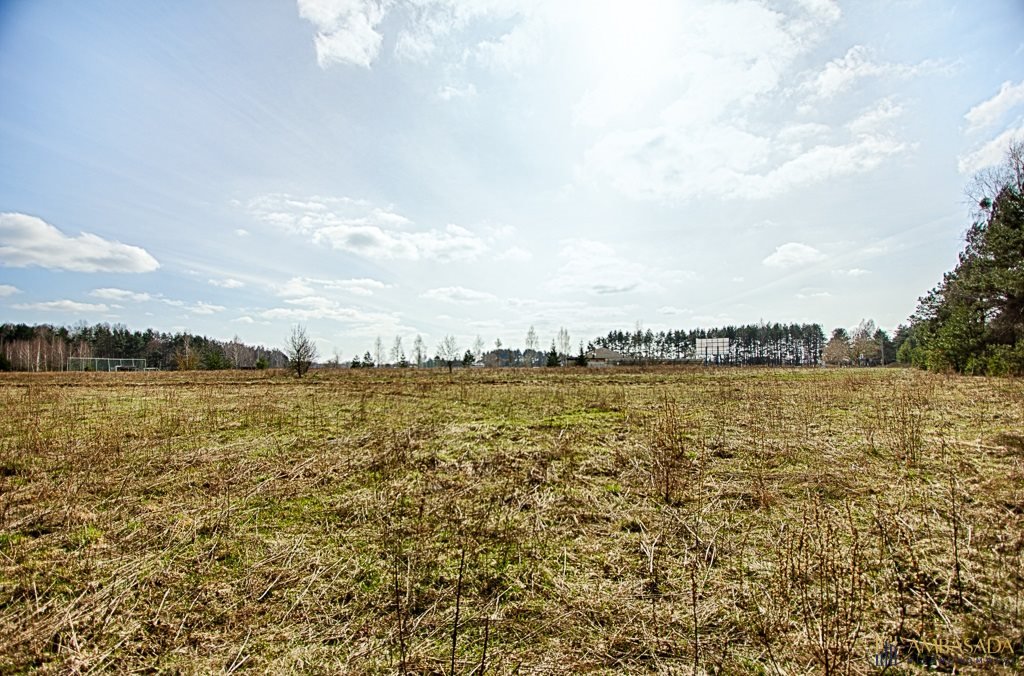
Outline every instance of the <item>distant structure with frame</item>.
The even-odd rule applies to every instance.
[[[107,358],[85,357],[68,357],[67,370],[72,371],[116,372],[127,371],[146,371],[147,361],[143,358]]]
[[[728,363],[731,359],[731,347],[729,338],[696,338],[695,358],[704,362],[717,364],[722,363]]]

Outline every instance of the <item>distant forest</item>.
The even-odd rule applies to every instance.
[[[658,362],[704,359],[703,355],[696,354],[697,339],[714,338],[729,338],[729,353],[720,356],[719,361],[738,365],[815,365],[820,363],[827,343],[825,334],[820,324],[796,324],[786,325],[776,323],[684,331],[678,330],[656,332],[638,329],[632,332],[613,331],[593,341],[594,345],[619,352],[637,361]]]
[[[237,340],[220,341],[187,333],[163,333],[152,330],[132,331],[123,325],[102,323],[90,326],[83,323],[70,328],[45,325],[8,324],[0,325],[0,370],[38,371],[61,370],[67,367],[68,357],[98,357],[146,359],[147,367],[180,370],[242,368],[276,368],[287,366],[287,357],[278,349],[247,345]]]
[[[798,366],[859,364],[870,365],[891,361],[899,345],[894,343],[868,319],[849,336],[844,329],[837,329],[828,341],[820,324],[758,324],[707,329],[656,331],[639,327],[632,331],[614,330],[587,343],[586,352],[601,346],[621,354],[625,363],[650,364],[710,360],[721,364]],[[221,341],[187,333],[163,333],[152,330],[132,331],[120,323],[71,326],[0,324],[0,370],[49,371],[66,369],[70,357],[145,358],[147,367],[165,370],[210,370],[236,368],[283,368],[289,365],[288,356],[280,349],[249,345],[237,340]],[[379,337],[372,357],[368,350],[361,360],[357,355],[351,362],[341,362],[336,356],[320,365],[328,367],[420,366],[429,368],[446,366],[450,360],[459,366],[484,365],[493,367],[585,364],[584,347],[579,344],[580,356],[575,358],[568,333],[561,329],[558,349],[552,341],[551,351],[542,351],[531,326],[525,350],[506,348],[484,350],[480,337],[473,349],[463,352],[453,344],[449,356],[430,357],[418,336],[413,359],[407,360],[398,337],[388,360]],[[717,355],[697,354],[697,340],[706,338],[729,338],[728,351]]]

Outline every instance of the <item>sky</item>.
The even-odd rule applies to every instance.
[[[352,357],[401,335],[407,347],[419,333],[430,348],[451,333],[467,348],[475,338],[520,348],[532,324],[544,347],[565,326],[574,345],[616,329],[686,329],[758,322],[818,322],[828,331],[870,318],[890,331],[909,316],[921,296],[955,265],[972,212],[965,190],[975,172],[1000,162],[1011,139],[1024,137],[1024,3],[1015,0],[960,2],[909,0],[632,0],[236,0],[171,2],[0,0],[0,322],[65,324],[106,322],[282,347],[295,324],[305,326],[324,356]]]

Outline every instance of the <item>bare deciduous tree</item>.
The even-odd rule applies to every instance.
[[[437,350],[439,358],[446,363],[451,374],[454,363],[460,361],[462,357],[458,343],[455,337],[451,335],[446,335],[438,345]]]
[[[422,367],[423,363],[427,357],[425,345],[421,335],[417,334],[413,345],[414,355],[417,367]]]
[[[404,352],[401,335],[396,335],[390,354],[392,363],[397,364],[404,359]]]
[[[539,341],[534,327],[531,325],[526,337],[524,355],[527,366],[533,366],[536,352],[539,346]]]
[[[568,358],[568,354],[571,347],[571,341],[569,333],[566,328],[561,327],[557,335],[557,339],[560,355],[561,363],[564,367]]]
[[[297,377],[301,377],[306,373],[317,356],[317,349],[314,342],[308,337],[305,327],[297,325],[292,328],[291,334],[287,341],[285,351],[289,361],[290,368],[295,372]]]

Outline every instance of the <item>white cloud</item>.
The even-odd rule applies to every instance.
[[[820,299],[829,298],[833,295],[828,291],[817,289],[804,289],[796,294],[796,298],[803,300],[814,299]]]
[[[835,271],[835,274],[843,276],[852,277],[859,277],[864,276],[870,274],[869,270],[858,268],[850,268],[852,269],[840,270]]]
[[[834,0],[797,0],[804,8],[820,22],[829,25],[833,24],[839,20],[841,16],[841,10],[838,3]]]
[[[582,177],[608,181],[623,194],[637,199],[682,200],[703,196],[749,199],[771,198],[799,187],[810,186],[835,178],[863,173],[875,169],[888,158],[904,152],[908,145],[886,136],[862,135],[841,144],[819,144],[791,155],[793,147],[730,125],[708,125],[694,128],[662,127],[610,134],[588,151],[584,161]]]
[[[369,68],[379,53],[383,37],[376,29],[386,14],[385,2],[372,0],[298,0],[299,15],[313,24],[317,30],[314,40],[318,63],[322,69],[336,63],[356,65]]]
[[[208,283],[217,287],[229,289],[235,289],[242,288],[246,285],[241,281],[230,278],[224,279],[209,279]]]
[[[51,301],[21,304],[17,304],[13,306],[15,309],[24,310],[48,311],[74,313],[88,313],[107,312],[110,308],[104,304],[97,304],[83,303],[70,300],[57,300]]]
[[[684,271],[665,271],[648,263],[642,264],[626,259],[613,247],[605,243],[589,240],[577,239],[564,241],[558,256],[564,261],[556,274],[544,286],[552,292],[582,292],[598,295],[620,294],[636,291],[664,291],[663,283],[672,283],[687,275]]]
[[[375,279],[365,278],[334,280],[302,277],[293,277],[282,285],[277,286],[278,295],[285,297],[313,296],[326,290],[337,291],[356,296],[372,296],[377,291],[392,288],[392,285],[386,284]]]
[[[806,244],[794,242],[790,242],[777,247],[775,252],[763,259],[762,263],[770,267],[787,268],[805,265],[823,260],[825,256],[818,250]]]
[[[985,168],[1000,164],[1004,159],[1007,150],[1012,142],[1024,140],[1024,124],[1014,128],[1008,129],[976,149],[958,157],[958,170],[963,174],[970,174]]]
[[[874,61],[871,49],[863,45],[855,45],[849,49],[844,56],[831,61],[819,72],[800,86],[800,90],[808,94],[811,100],[827,100],[850,89],[859,80],[871,77],[890,76],[902,78],[913,77],[939,68],[939,64],[931,60],[912,65]]]
[[[891,100],[886,98],[879,101],[872,107],[846,125],[853,134],[860,136],[868,136],[883,130],[888,122],[901,116],[904,112],[902,107]]]
[[[166,298],[158,295],[156,299],[169,306],[182,309],[190,313],[200,315],[208,315],[223,311],[227,308],[223,306],[212,304],[201,301],[194,303],[189,303],[183,300]]]
[[[513,246],[503,250],[499,253],[495,255],[495,260],[501,261],[522,262],[527,262],[532,260],[533,256],[531,252],[519,246]]]
[[[453,286],[430,289],[421,294],[422,298],[452,303],[476,303],[495,300],[497,298],[492,294],[474,290],[459,286]]]
[[[969,125],[967,131],[973,131],[993,125],[1001,119],[1005,113],[1024,103],[1024,81],[1014,85],[1009,81],[1005,81],[1002,85],[998,93],[991,98],[971,108],[964,116]]]
[[[249,231],[245,229],[239,228],[240,229],[235,229],[235,234],[240,237],[246,237],[250,235]]]
[[[91,233],[82,233],[76,237],[71,237],[39,218],[19,213],[0,213],[0,263],[13,267],[37,266],[52,269],[60,269],[81,272],[149,272],[158,269],[160,263],[142,248],[102,238]]]
[[[315,197],[302,200],[280,194],[269,194],[252,200],[249,205],[250,211],[261,220],[281,228],[308,236],[312,242],[372,259],[436,260],[443,262],[474,259],[488,249],[487,243],[471,231],[458,225],[450,224],[443,229],[410,230],[411,220],[389,209],[378,208],[367,202],[348,198],[329,198]]]
[[[679,308],[674,306],[662,306],[657,309],[657,312],[662,315],[675,316],[687,314],[692,314],[691,310],[683,308]]]
[[[255,320],[251,317],[246,315],[247,316],[241,316],[236,318],[230,321],[237,323],[250,324],[254,324]]]
[[[514,71],[537,62],[540,54],[540,42],[536,29],[538,25],[534,22],[525,22],[517,25],[510,31],[496,40],[482,41],[476,47],[475,54],[480,63],[495,70]]]
[[[149,294],[144,292],[135,292],[127,290],[115,288],[99,288],[91,291],[89,295],[101,299],[113,301],[121,301],[144,302],[150,301],[153,297]]]
[[[211,304],[200,301],[186,308],[188,311],[194,314],[204,315],[208,315],[224,311],[226,308],[220,305]]]
[[[20,289],[12,285],[0,284],[0,297],[5,297],[20,293],[21,293]]]
[[[450,101],[456,99],[467,99],[474,98],[477,94],[476,87],[471,83],[463,86],[451,85],[446,85],[439,88],[437,92],[437,97],[444,101]]]
[[[435,37],[428,30],[420,29],[418,30],[403,30],[399,33],[394,49],[396,57],[403,60],[422,63],[426,62],[436,49]]]
[[[274,321],[286,320],[291,321],[303,321],[328,320],[347,324],[346,333],[360,336],[387,335],[408,332],[408,327],[403,327],[397,314],[367,311],[341,303],[332,298],[320,296],[308,296],[286,300],[287,306],[267,309],[257,314],[260,319]]]

